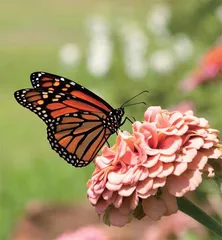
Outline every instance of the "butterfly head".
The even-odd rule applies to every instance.
[[[124,115],[124,109],[125,108],[121,107],[117,109],[115,109],[111,112],[110,112],[108,117],[107,118],[105,127],[106,125],[110,130],[113,133],[117,131],[121,125],[122,116]]]
[[[121,107],[115,110],[115,115],[118,123],[121,123],[122,118],[125,112],[123,107]]]
[[[115,109],[114,113],[114,117],[115,116],[118,128],[119,128],[120,124],[121,126],[122,118],[125,112],[123,107],[119,107],[121,108]]]

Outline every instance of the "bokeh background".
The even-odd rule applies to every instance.
[[[30,73],[36,71],[45,71],[64,76],[78,82],[101,96],[114,107],[118,107],[129,98],[144,90],[149,90],[149,94],[141,96],[136,101],[146,101],[148,106],[159,105],[163,108],[173,109],[182,102],[183,106],[194,109],[197,116],[207,118],[213,128],[222,129],[221,107],[222,81],[219,75],[204,84],[200,84],[191,91],[184,91],[179,87],[182,80],[191,74],[204,54],[212,47],[222,43],[222,0],[192,0],[186,1],[180,0],[144,1],[120,0],[116,1],[106,0],[28,0],[8,0],[1,3],[0,14],[0,97],[1,101],[0,176],[0,239],[9,239],[12,235],[13,230],[26,210],[28,205],[34,201],[60,204],[75,203],[86,201],[86,182],[90,177],[93,170],[93,165],[83,169],[76,169],[67,164],[51,149],[47,141],[44,123],[32,113],[18,105],[13,96],[13,91],[31,86],[29,78]],[[214,202],[219,195],[216,185],[211,181],[201,185],[194,197],[199,204],[212,205],[210,212],[218,219],[219,215],[217,209],[213,210]],[[141,121],[146,107],[139,105],[127,108],[126,112],[128,116],[132,116]],[[184,239],[198,239],[198,233],[191,234],[187,233]],[[218,239],[209,233],[203,235],[207,239]],[[122,128],[131,131],[129,123]]]

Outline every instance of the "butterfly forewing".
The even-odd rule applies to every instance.
[[[114,109],[102,99],[90,91],[78,84],[62,77],[47,73],[39,72],[31,73],[31,81],[34,88],[18,90],[14,94],[17,101],[23,106],[29,109],[38,115],[47,125],[47,129],[48,139],[53,149],[64,159],[76,167],[82,167],[88,165],[93,159],[112,133],[116,131],[119,126],[115,124],[116,127],[112,129],[110,122],[114,121],[115,116],[112,115]]]
[[[31,81],[34,88],[40,88],[46,91],[53,91],[61,93],[68,94],[72,97],[75,98],[75,97],[79,98],[83,101],[92,103],[97,106],[100,110],[105,112],[107,113],[113,111],[113,108],[106,102],[101,98],[82,86],[77,83],[66,78],[62,77],[52,74],[44,72],[35,72],[30,75],[30,77]]]

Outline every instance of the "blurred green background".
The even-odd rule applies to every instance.
[[[197,116],[206,117],[210,122],[212,127],[221,129],[222,125],[221,116],[221,82],[217,81],[213,84],[209,84],[199,87],[190,93],[184,94],[178,90],[178,82],[184,78],[196,65],[198,59],[207,49],[215,44],[221,36],[222,22],[218,18],[217,10],[221,5],[221,0],[191,0],[187,1],[179,0],[163,1],[121,0],[117,1],[101,0],[55,0],[41,0],[37,1],[29,0],[9,0],[1,2],[0,15],[0,83],[1,117],[0,184],[0,239],[7,239],[17,219],[22,213],[26,204],[35,199],[57,202],[71,202],[86,198],[86,182],[93,170],[93,165],[83,169],[76,169],[67,164],[51,149],[47,140],[44,123],[33,114],[19,105],[15,100],[13,96],[14,91],[31,86],[29,78],[30,73],[36,71],[45,71],[67,77],[98,93],[114,107],[118,107],[125,101],[136,94],[146,89],[150,92],[148,96],[141,96],[141,100],[146,101],[149,106],[159,105],[164,108],[174,105],[183,100],[190,100],[194,102]],[[87,67],[87,59],[90,40],[89,21],[95,16],[104,19],[109,26],[109,40],[112,44],[112,55],[109,69],[99,77],[90,73]],[[147,40],[147,49],[144,56],[147,62],[147,73],[135,80],[131,78],[124,69],[124,42],[121,29],[123,25],[135,26],[140,29]],[[167,26],[167,33],[153,33],[147,26],[147,20],[153,4],[157,2],[169,6],[170,16]],[[174,37],[180,34],[187,36],[192,44],[192,53],[185,60],[181,61],[174,59],[173,51]],[[173,64],[170,71],[158,72],[149,61],[155,52],[162,49],[171,51],[173,58]],[[68,43],[74,43],[78,48],[74,55],[79,58],[78,63],[64,63],[60,56],[62,47]],[[137,106],[126,109],[127,115],[133,116],[139,120],[143,119],[144,106]],[[123,128],[130,130],[130,125],[126,124]]]

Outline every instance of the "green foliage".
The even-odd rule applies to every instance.
[[[1,122],[0,195],[0,239],[6,239],[18,218],[23,212],[25,207],[29,202],[37,199],[49,201],[76,201],[80,199],[86,199],[86,182],[93,168],[75,169],[67,164],[54,152],[50,148],[46,138],[45,126],[34,114],[20,107],[13,98],[13,92],[18,89],[30,87],[29,74],[34,71],[39,70],[50,72],[68,77],[89,88],[98,91],[113,107],[118,107],[129,98],[146,89],[150,91],[149,96],[143,98],[150,106],[155,105],[166,107],[177,103],[181,100],[190,99],[195,102],[198,116],[207,118],[213,127],[220,129],[222,125],[221,116],[221,82],[212,83],[201,86],[190,94],[181,94],[178,89],[178,83],[195,65],[198,58],[214,43],[221,33],[221,25],[215,15],[215,8],[221,4],[221,0],[207,1],[187,1],[177,0],[167,1],[172,8],[172,18],[170,24],[170,30],[172,34],[183,33],[188,34],[193,41],[195,50],[193,57],[186,62],[177,66],[176,70],[164,77],[150,70],[146,77],[139,81],[132,81],[126,75],[123,68],[122,43],[117,33],[118,29],[118,20],[134,20],[149,35],[145,28],[146,15],[152,4],[152,0],[144,5],[144,1],[104,1],[100,0],[90,1],[37,1],[29,1],[25,0],[19,1],[12,0],[2,2],[0,18],[0,76]],[[88,42],[85,26],[86,18],[96,13],[100,14],[109,20],[113,30],[114,54],[111,68],[107,75],[97,80],[86,71],[85,56],[82,60],[77,69],[70,70],[61,66],[58,57],[58,51],[62,44],[75,41],[85,54]],[[142,120],[145,106],[127,108],[127,115],[133,115],[137,120]],[[156,50],[155,39],[151,40],[147,57]],[[129,124],[122,128],[130,130]]]

